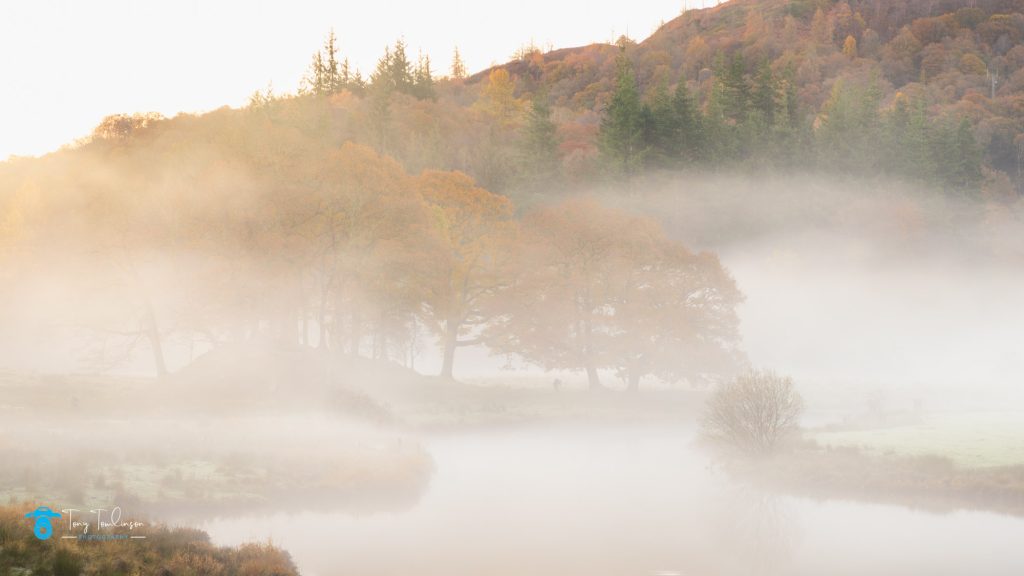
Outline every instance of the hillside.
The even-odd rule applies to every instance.
[[[1021,138],[1024,79],[1024,3],[1017,1],[964,2],[918,1],[905,2],[802,0],[732,0],[715,8],[690,11],[664,24],[656,33],[639,43],[620,39],[634,71],[640,94],[649,103],[655,98],[658,85],[683,81],[706,111],[717,83],[735,57],[741,57],[746,83],[755,89],[760,68],[767,63],[777,82],[776,92],[784,92],[790,83],[799,111],[799,125],[818,134],[838,91],[849,93],[870,85],[879,92],[876,103],[880,111],[890,110],[900,101],[921,103],[930,119],[968,119],[987,166],[1012,178],[1020,191],[1024,145]],[[608,107],[615,85],[617,48],[608,44],[541,53],[524,49],[522,58],[502,66],[516,79],[517,94],[527,98],[542,91],[559,107],[564,151],[568,154],[581,149],[590,154],[586,139],[596,137],[597,115]],[[471,77],[469,83],[485,84],[490,70]],[[826,162],[816,167],[830,169]]]
[[[1022,192],[1024,184],[1024,2],[1017,0],[978,1],[967,7],[956,1],[733,0],[710,9],[691,10],[667,22],[639,44],[623,37],[617,46],[601,44],[543,52],[528,45],[511,62],[465,77],[460,63],[452,73],[439,77],[427,62],[412,63],[400,41],[366,78],[353,72],[329,39],[299,95],[255,93],[249,109],[163,119],[153,115],[126,114],[111,117],[82,143],[140,138],[152,142],[158,133],[179,132],[185,140],[202,140],[208,130],[267,133],[280,128],[289,133],[282,141],[298,150],[350,141],[367,144],[400,161],[410,173],[429,168],[465,171],[485,187],[523,200],[562,189],[584,187],[617,175],[602,133],[625,63],[638,99],[631,123],[637,151],[636,170],[680,169],[817,171],[891,176],[1000,197]],[[689,109],[687,119],[668,109],[669,97],[680,92]],[[0,180],[20,181],[19,166],[0,164]]]

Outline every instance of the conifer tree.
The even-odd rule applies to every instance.
[[[551,181],[556,175],[560,159],[557,128],[552,119],[552,113],[545,94],[534,97],[524,130],[522,149],[524,166],[524,172],[532,185],[536,185]]]
[[[418,99],[428,99],[432,100],[436,99],[433,77],[431,69],[429,56],[425,56],[421,55],[418,60],[414,76],[413,93]]]
[[[677,140],[677,149],[683,163],[691,163],[704,157],[703,151],[704,139],[702,117],[696,102],[689,90],[685,78],[680,78],[673,95],[672,104],[675,114],[677,126],[676,136]]]
[[[403,40],[399,39],[395,44],[394,50],[391,55],[388,69],[391,77],[391,81],[395,90],[404,94],[412,94],[414,79],[412,66],[409,61],[406,54],[406,46]]]
[[[464,80],[467,74],[465,66],[458,47],[455,47],[453,60],[451,70],[451,75],[454,80]]]
[[[602,119],[599,134],[599,147],[608,164],[609,169],[615,174],[630,177],[637,171],[643,156],[642,108],[633,72],[623,46],[618,57],[618,70],[615,91]]]
[[[661,81],[657,87],[651,102],[643,107],[644,133],[644,144],[647,151],[645,161],[650,167],[667,168],[677,164],[680,156],[679,120],[666,83]]]
[[[344,88],[337,58],[336,36],[332,28],[324,45],[322,59],[323,73],[323,83],[328,93],[337,92]]]
[[[765,60],[760,67],[754,83],[752,97],[752,108],[758,113],[762,132],[768,132],[774,127],[776,119],[777,95],[778,87],[769,62]]]

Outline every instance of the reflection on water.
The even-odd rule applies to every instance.
[[[359,516],[337,513],[282,514],[213,520],[203,526],[220,545],[270,538],[290,551],[305,575],[500,575],[807,574],[1024,574],[1024,520],[985,513],[963,512],[939,515],[895,507],[843,502],[821,502],[769,494],[733,483],[690,446],[693,431],[548,428],[426,438],[437,465],[431,486],[418,505],[408,512]]]

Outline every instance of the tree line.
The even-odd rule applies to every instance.
[[[168,341],[196,343],[212,348],[253,339],[411,364],[431,340],[443,356],[442,376],[455,376],[458,348],[481,344],[496,354],[516,356],[539,367],[585,372],[592,387],[602,386],[601,374],[614,373],[635,389],[643,378],[696,382],[730,374],[741,364],[736,307],[743,299],[730,275],[713,254],[692,252],[667,236],[654,220],[607,207],[594,200],[573,199],[518,213],[509,198],[484,189],[465,173],[430,169],[411,175],[397,161],[362,144],[312,141],[296,135],[290,123],[269,123],[261,110],[223,111],[221,121],[165,120],[134,130],[130,137],[99,135],[89,144],[61,152],[45,164],[18,164],[20,187],[3,199],[4,227],[4,268],[13,273],[12,285],[55,273],[68,291],[88,295],[87,302],[54,312],[62,323],[85,328],[109,359],[119,346],[125,355],[148,349],[159,374],[170,370],[163,354]]]
[[[776,73],[766,60],[750,71],[740,52],[718,58],[707,103],[702,108],[682,77],[671,92],[663,80],[646,100],[642,98],[624,45],[618,60],[614,91],[602,117],[598,141],[605,165],[614,176],[631,177],[642,170],[751,165],[822,170],[850,174],[884,174],[931,183],[949,190],[969,191],[977,189],[982,180],[982,152],[975,139],[968,119],[930,117],[925,101],[897,95],[891,107],[884,109],[877,77],[862,83],[836,81],[830,97],[816,117],[806,112],[797,99],[793,68]]]

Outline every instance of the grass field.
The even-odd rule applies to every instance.
[[[926,414],[916,423],[868,429],[821,431],[810,431],[807,436],[824,446],[841,447],[857,447],[871,453],[911,456],[939,456],[948,458],[957,466],[965,468],[985,468],[1020,465],[1024,464],[1024,412],[974,412],[970,413],[944,413]]]

